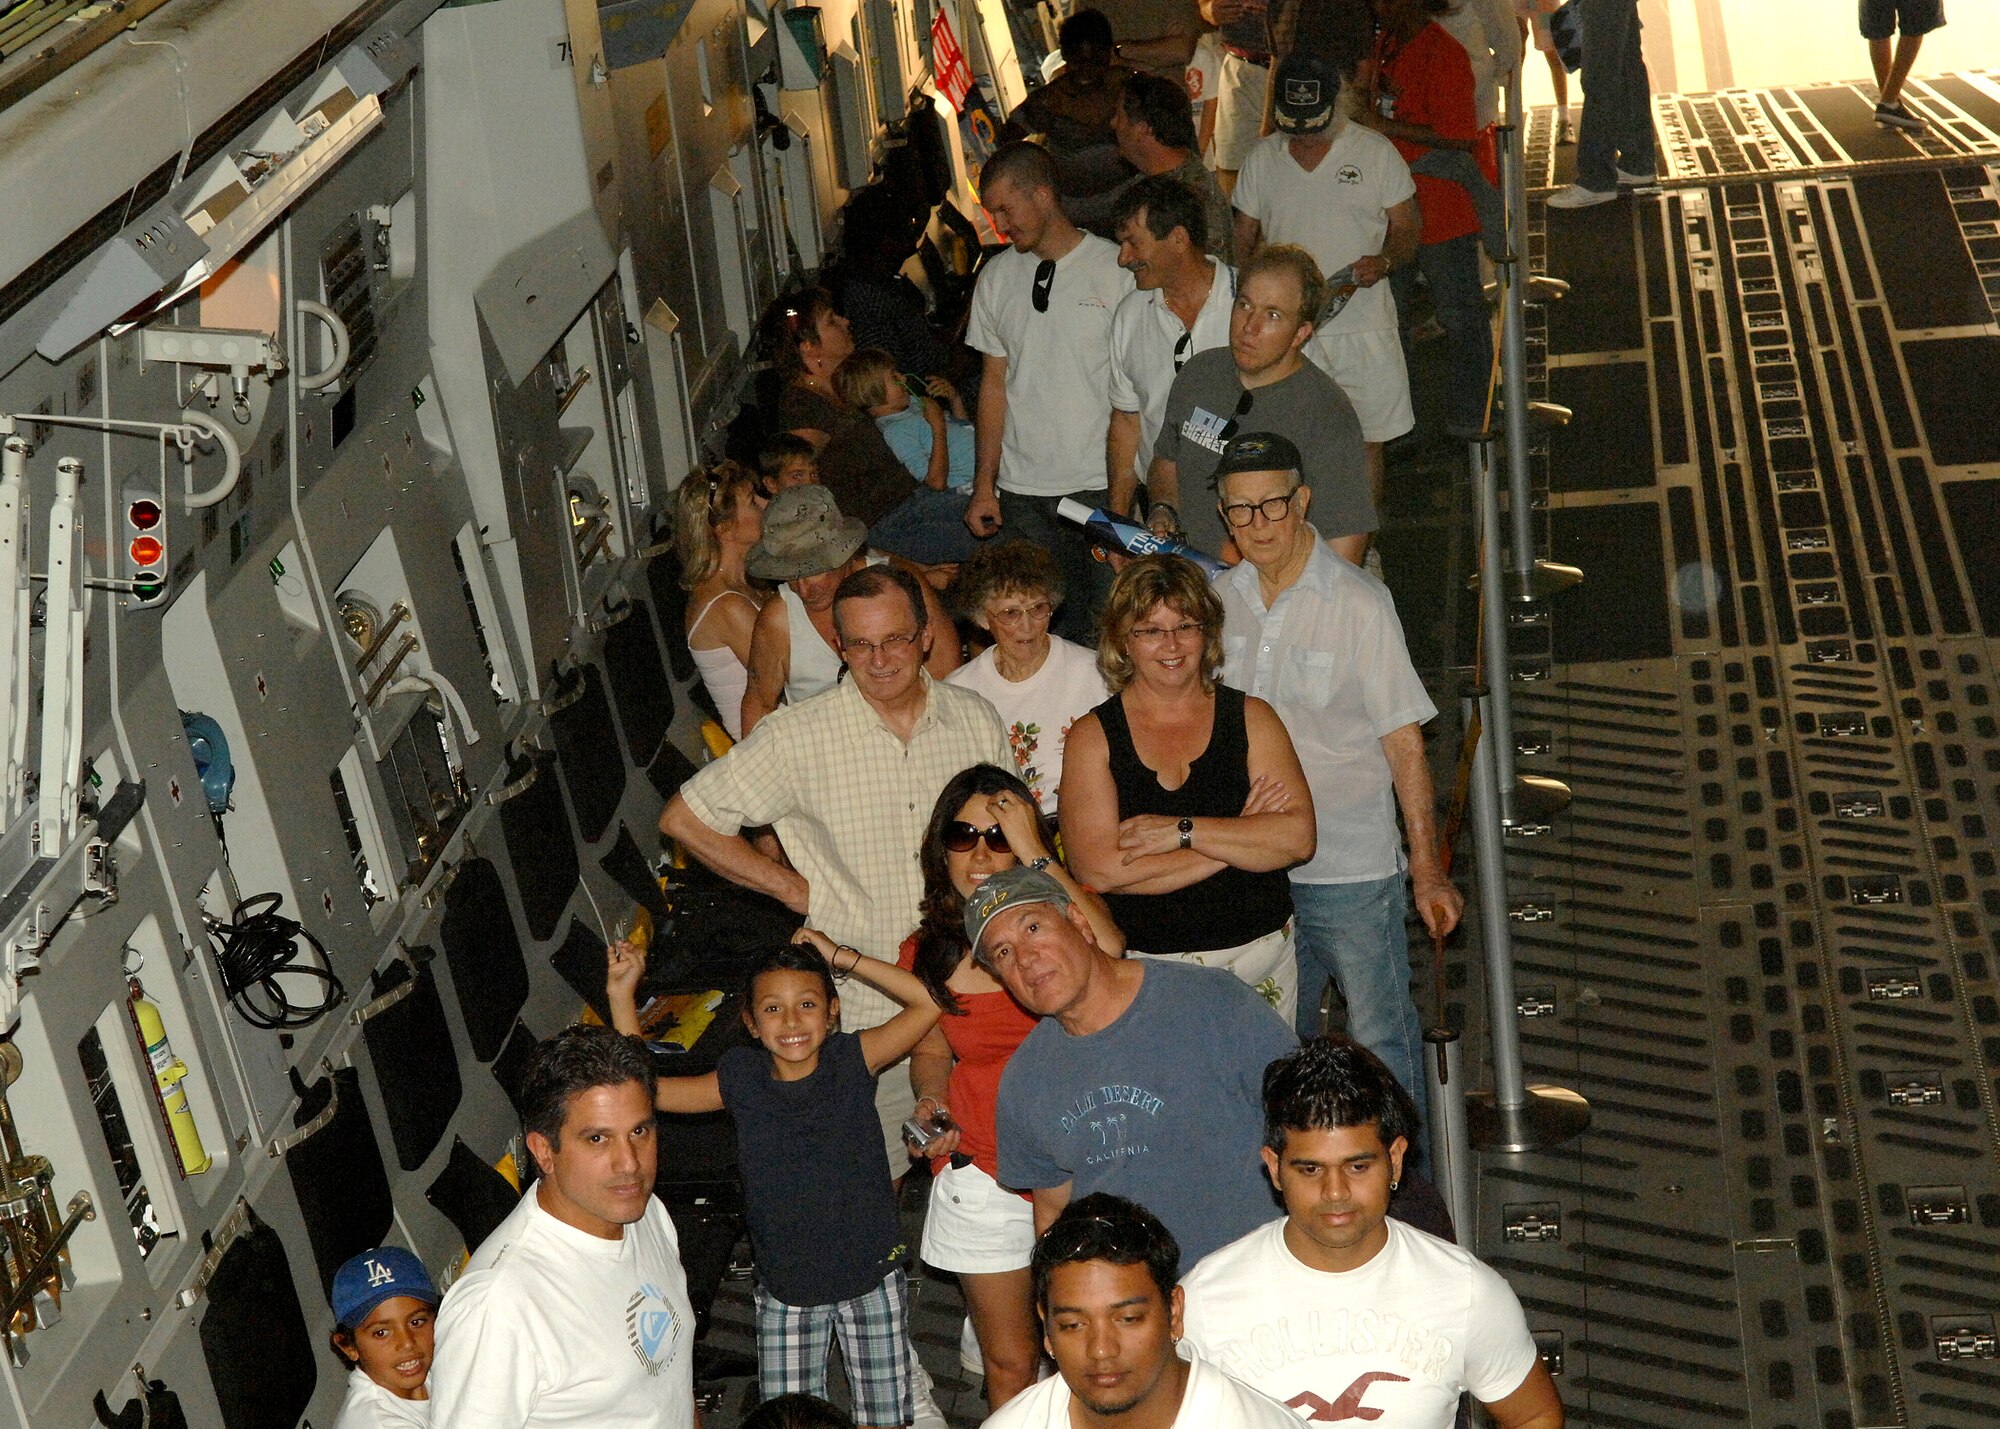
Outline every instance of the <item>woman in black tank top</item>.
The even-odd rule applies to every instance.
[[[1219,684],[1221,605],[1196,567],[1175,556],[1151,556],[1129,563],[1113,587],[1100,639],[1099,663],[1114,696],[1070,728],[1059,805],[1066,853],[1079,880],[1103,892],[1133,951],[1228,965],[1228,953],[1286,928],[1293,910],[1285,870],[1312,855],[1316,833],[1310,795],[1289,736],[1268,704]],[[1296,971],[1280,984],[1296,991]]]

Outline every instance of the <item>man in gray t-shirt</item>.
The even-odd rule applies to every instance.
[[[1271,1219],[1274,1202],[1261,1171],[1261,1087],[1266,1065],[1297,1046],[1293,1033],[1259,995],[1226,970],[1106,954],[1060,884],[1042,870],[1020,867],[990,877],[967,902],[966,927],[974,955],[1026,1009],[1043,1019],[1010,1058],[998,1098],[999,1181],[1010,1188],[1033,1191],[1037,1232],[1046,1229],[1072,1197],[1108,1190],[1144,1204],[1170,1228],[1190,1263]]]
[[[1229,347],[1194,354],[1173,383],[1147,476],[1155,529],[1178,526],[1194,548],[1220,556],[1227,540],[1210,480],[1226,444],[1240,429],[1286,436],[1304,455],[1303,484],[1313,489],[1314,520],[1335,553],[1358,565],[1379,522],[1370,493],[1361,425],[1341,387],[1301,356],[1322,301],[1324,281],[1310,256],[1291,244],[1264,247],[1240,272]]]

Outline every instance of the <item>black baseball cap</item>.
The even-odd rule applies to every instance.
[[[1222,479],[1229,475],[1247,472],[1281,472],[1302,470],[1302,460],[1298,449],[1292,441],[1281,435],[1268,432],[1254,432],[1238,436],[1228,443],[1211,477],[1211,484],[1218,487]]]
[[[1342,82],[1340,71],[1331,63],[1310,54],[1294,53],[1278,62],[1273,75],[1273,124],[1277,130],[1288,133],[1315,133],[1332,125]]]

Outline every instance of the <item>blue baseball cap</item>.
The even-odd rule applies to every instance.
[[[372,1310],[388,1299],[407,1296],[437,1307],[441,1298],[422,1263],[410,1251],[396,1247],[377,1247],[354,1256],[342,1265],[332,1281],[331,1304],[337,1326],[350,1331],[358,1327]]]

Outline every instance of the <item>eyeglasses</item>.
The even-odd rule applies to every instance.
[[[878,652],[892,658],[901,656],[917,644],[921,633],[913,633],[888,636],[877,642],[841,639],[841,650],[850,660],[871,658]]]
[[[1031,297],[1034,311],[1041,313],[1048,311],[1057,264],[1054,259],[1043,259],[1037,266],[1033,281]]]
[[[983,837],[990,852],[1001,853],[1009,851],[1010,846],[1005,834],[998,824],[982,829],[961,820],[953,820],[945,826],[942,839],[945,848],[950,852],[961,853],[971,852]]]
[[[1290,509],[1290,504],[1299,487],[1292,492],[1279,496],[1271,497],[1256,503],[1245,502],[1221,505],[1221,510],[1228,524],[1234,527],[1246,527],[1250,525],[1255,515],[1261,513],[1267,523],[1274,523],[1283,519]]]
[[[1132,628],[1129,639],[1149,643],[1159,642],[1171,637],[1177,638],[1205,632],[1205,627],[1201,622],[1189,620],[1170,627],[1159,627],[1145,626]]]
[[[1045,599],[1022,606],[1012,606],[1001,609],[988,609],[987,619],[994,624],[1015,625],[1025,621],[1030,622],[1045,620],[1052,614],[1053,604]]]
[[[1173,352],[1173,366],[1176,373],[1180,372],[1191,355],[1192,331],[1185,331],[1176,342]]]
[[[1220,441],[1225,445],[1235,437],[1242,420],[1251,411],[1254,401],[1254,389],[1245,389],[1231,417],[1218,434]]]

